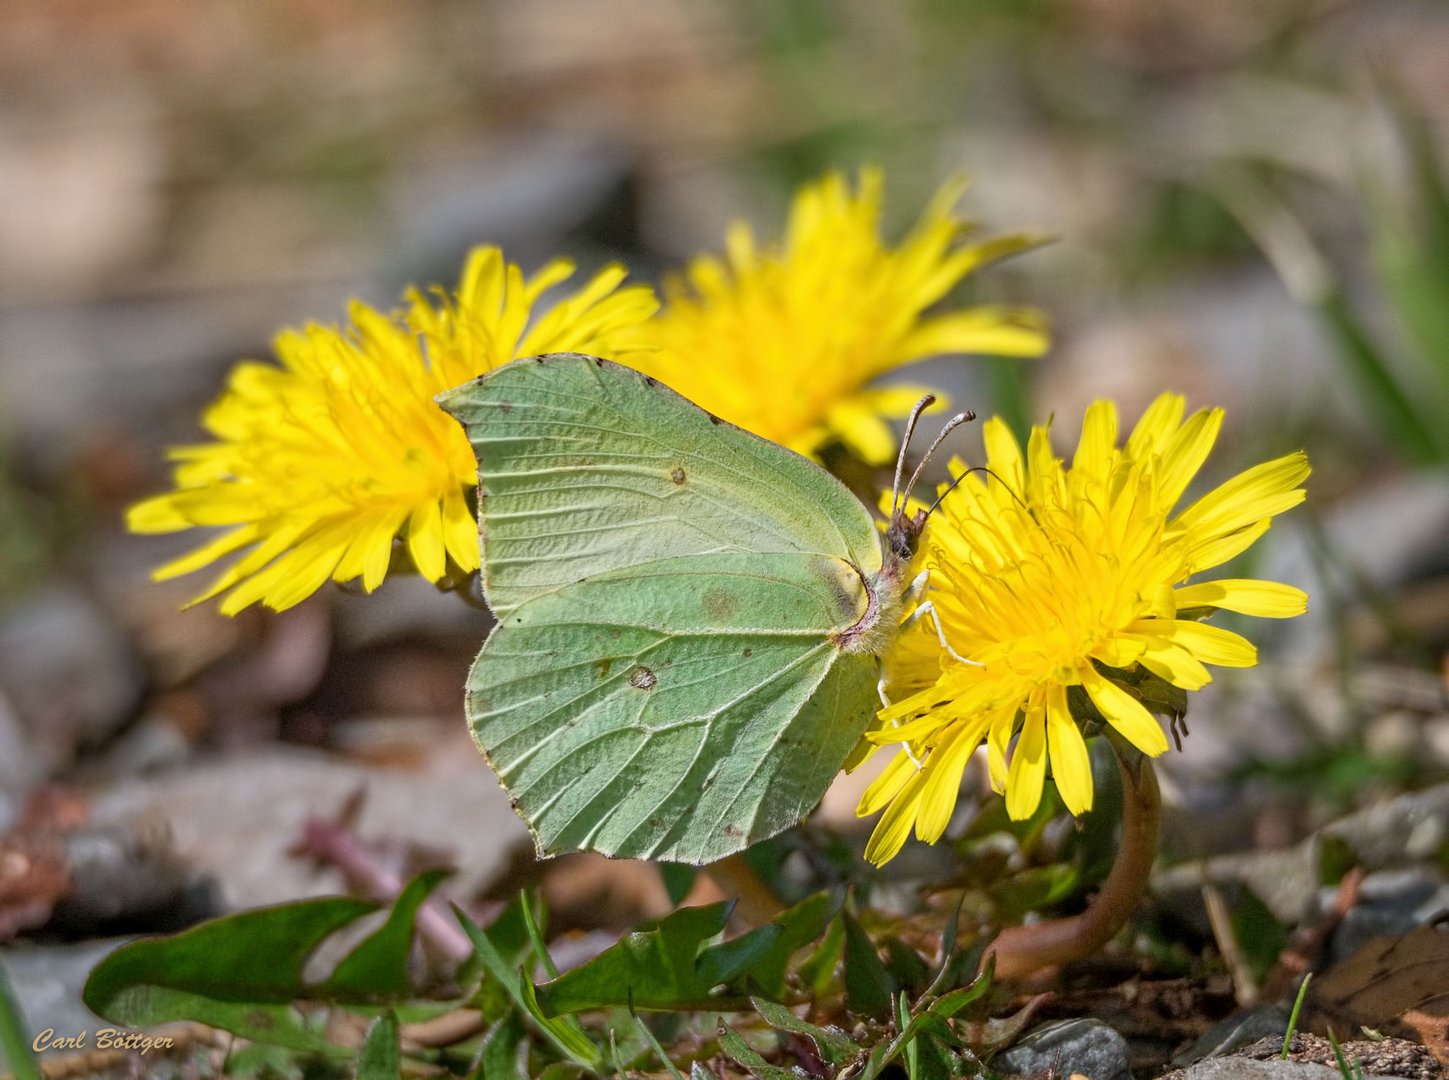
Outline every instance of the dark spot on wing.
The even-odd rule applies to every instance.
[[[712,413],[707,413],[708,416],[711,423],[715,425],[719,425],[723,422],[720,417]]]
[[[672,481],[677,485],[681,485],[685,483],[686,479],[686,473],[682,467],[677,467],[672,470],[670,476]]]
[[[752,648],[747,647],[743,649],[742,657],[748,658],[752,656],[753,652]]]
[[[605,360],[598,357],[594,357],[593,359],[597,367],[602,368],[605,366]]]
[[[508,413],[512,411],[513,407],[512,403],[508,401],[502,401],[498,403],[499,410],[504,413]]]
[[[646,667],[641,665],[634,668],[629,677],[629,683],[636,688],[643,690],[651,690],[657,683],[657,679],[654,673]]]
[[[727,590],[719,586],[713,586],[706,590],[702,598],[702,603],[705,614],[712,620],[718,622],[727,621],[738,609],[739,605],[738,598]]]
[[[607,678],[610,672],[612,665],[612,659],[606,658],[596,662],[595,666],[598,678],[603,679]]]

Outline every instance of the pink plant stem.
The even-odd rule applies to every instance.
[[[1157,851],[1161,805],[1158,785],[1150,759],[1124,749],[1114,741],[1123,791],[1123,814],[1122,833],[1116,861],[1096,897],[1086,911],[1076,916],[1003,929],[984,955],[996,957],[995,975],[1002,979],[1019,980],[1041,970],[1085,958],[1103,947],[1129,920],[1146,889]]]
[[[305,823],[299,852],[334,865],[353,883],[375,899],[392,902],[402,893],[405,883],[396,873],[382,864],[345,826],[330,821],[311,819]],[[418,909],[415,923],[419,934],[448,959],[460,962],[472,955],[472,947],[461,927],[432,897]]]

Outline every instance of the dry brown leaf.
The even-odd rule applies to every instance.
[[[1309,994],[1310,1018],[1313,1027],[1325,1030],[1330,1025],[1339,1034],[1355,1034],[1362,1028],[1421,1040],[1441,1062],[1449,1063],[1449,915],[1441,918],[1398,937],[1376,937],[1365,943],[1357,952],[1313,981]]]

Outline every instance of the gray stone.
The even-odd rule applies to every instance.
[[[1411,867],[1403,869],[1379,872],[1367,875],[1360,884],[1357,902],[1347,913],[1333,935],[1330,947],[1330,959],[1333,964],[1347,959],[1371,938],[1378,936],[1399,936],[1425,924],[1449,909],[1449,884],[1437,870],[1427,867]],[[1326,888],[1320,894],[1319,903],[1326,911],[1332,902],[1336,890]]]
[[[452,636],[465,637],[480,644],[495,621],[488,612],[460,601],[459,597],[441,592],[436,586],[417,575],[390,576],[374,593],[367,594],[349,589],[337,590],[330,600],[339,648],[355,651],[389,641],[412,637],[430,641]]]
[[[1232,904],[1238,888],[1249,888],[1281,923],[1295,924],[1319,912],[1318,879],[1321,849],[1325,839],[1341,841],[1351,850],[1358,864],[1371,872],[1397,868],[1428,857],[1441,845],[1449,815],[1449,783],[1400,795],[1332,822],[1292,848],[1217,856],[1167,867],[1153,874],[1151,892],[1172,914],[1205,934],[1209,929],[1201,897],[1201,885],[1207,881],[1225,889],[1225,898]],[[1432,906],[1434,900],[1426,898],[1423,904]]]
[[[1099,1021],[1087,1019],[1074,1019],[1045,1023],[1034,1028],[1013,1046],[993,1059],[993,1070],[1029,1076],[1082,1074],[1093,1080],[1131,1080],[1128,1044],[1121,1034]]]
[[[1315,898],[1318,882],[1318,848],[1313,837],[1304,843],[1288,849],[1218,856],[1203,860],[1196,860],[1163,869],[1153,875],[1151,886],[1153,894],[1172,915],[1206,934],[1210,930],[1202,900],[1202,886],[1208,882],[1222,889],[1229,905],[1236,901],[1239,889],[1248,888],[1281,923],[1296,924],[1308,913]]]
[[[1166,1074],[1161,1080],[1342,1080],[1343,1074],[1337,1069],[1322,1065],[1276,1059],[1256,1060],[1238,1057],[1217,1057],[1203,1060],[1184,1070],[1179,1070]],[[1381,1074],[1366,1075],[1363,1080],[1398,1080]]]
[[[1267,1036],[1282,1036],[1286,1031],[1290,1011],[1279,1004],[1258,1006],[1232,1014],[1215,1024],[1186,1050],[1175,1056],[1173,1064],[1188,1065],[1206,1058],[1226,1055]]]
[[[45,767],[34,750],[27,732],[22,727],[19,718],[4,693],[0,691],[0,832],[9,827],[18,814],[26,791],[45,776]]]
[[[68,763],[77,748],[105,741],[129,716],[141,694],[144,678],[123,634],[82,591],[58,585],[36,592],[0,616],[0,682],[33,743],[52,767]]]
[[[1394,867],[1431,857],[1445,840],[1446,823],[1449,819],[1449,782],[1419,791],[1407,793],[1367,807],[1326,826],[1320,831],[1321,835],[1344,841],[1357,857],[1361,865],[1371,870]]]
[[[185,865],[212,877],[225,907],[249,907],[338,891],[336,873],[320,874],[308,863],[287,855],[309,817],[332,818],[355,791],[364,790],[366,799],[355,830],[361,838],[410,841],[452,854],[460,873],[455,886],[461,894],[495,879],[519,848],[531,849],[530,838],[493,773],[475,750],[461,721],[433,739],[428,758],[415,769],[370,767],[347,762],[334,755],[292,748],[276,748],[187,765],[184,769],[125,780],[93,795],[93,821],[124,826],[142,835],[159,828],[169,832],[177,858]]]
[[[100,939],[75,944],[31,946],[10,945],[0,950],[0,961],[5,967],[30,1037],[50,1027],[59,1035],[68,1035],[93,1030],[102,1023],[82,1002],[81,991],[91,970],[100,960],[130,939]]]
[[[417,277],[428,278],[435,266],[452,276],[473,238],[485,237],[523,265],[534,265],[556,254],[572,229],[579,227],[622,189],[633,165],[629,152],[614,144],[560,130],[495,141],[443,157],[424,158],[399,172],[392,183],[396,245],[404,261],[427,270]]]
[[[117,827],[86,826],[65,834],[65,857],[71,887],[56,904],[49,927],[62,928],[68,937],[108,927],[120,920],[142,920],[169,926],[205,917],[209,912],[204,904],[205,891],[169,849],[162,837],[145,837]]]

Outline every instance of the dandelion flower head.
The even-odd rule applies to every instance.
[[[530,278],[492,246],[471,253],[456,295],[408,293],[406,310],[396,317],[353,302],[347,327],[313,325],[280,333],[275,342],[277,363],[243,362],[234,367],[223,395],[202,416],[212,442],[172,449],[175,490],[132,506],[126,522],[134,532],[161,533],[208,526],[224,530],[209,542],[154,572],[158,580],[185,574],[235,556],[194,602],[225,594],[219,608],[230,615],[258,601],[280,610],[298,603],[331,579],[343,583],[357,578],[368,592],[380,585],[393,561],[395,538],[401,538],[414,567],[429,581],[442,581],[453,567],[467,573],[479,566],[478,535],[467,494],[476,484],[476,461],[463,430],[434,403],[433,396],[513,359],[542,352],[577,350],[629,359],[621,343],[622,332],[648,319],[658,307],[651,289],[622,285],[624,270],[607,267],[574,292],[547,306],[542,294],[572,276],[572,264],[556,259]]]
[[[1142,669],[1184,691],[1198,690],[1212,679],[1206,665],[1246,667],[1256,664],[1256,648],[1240,635],[1199,620],[1216,609],[1269,618],[1295,617],[1306,609],[1307,595],[1291,585],[1248,579],[1189,580],[1239,555],[1267,531],[1274,516],[1302,502],[1309,465],[1301,451],[1247,469],[1176,513],[1173,509],[1210,452],[1222,424],[1222,410],[1201,410],[1184,419],[1184,398],[1167,393],[1154,402],[1120,448],[1116,407],[1103,400],[1090,406],[1071,465],[1053,456],[1046,427],[1033,429],[1025,454],[1005,424],[997,418],[984,425],[988,471],[966,475],[930,517],[919,557],[930,571],[926,601],[934,611],[907,629],[888,664],[893,703],[882,710],[863,750],[899,744],[894,757],[860,800],[861,817],[884,809],[866,853],[878,865],[895,856],[912,830],[927,843],[940,838],[950,820],[967,760],[985,742],[990,779],[1015,820],[1029,817],[1038,806],[1049,768],[1064,805],[1075,815],[1091,809],[1093,793],[1087,747],[1069,701],[1082,695],[1127,742],[1154,757],[1168,748],[1162,727],[1124,683]]]
[[[976,245],[961,242],[971,226],[953,213],[963,189],[959,182],[944,186],[900,245],[889,247],[880,237],[882,182],[878,170],[864,170],[854,191],[840,174],[831,174],[797,193],[782,243],[762,249],[749,226],[739,221],[728,231],[725,257],[696,257],[683,277],[665,284],[665,308],[646,330],[656,349],[633,364],[727,421],[808,455],[837,440],[869,464],[886,463],[894,453],[894,437],[885,418],[904,417],[923,391],[912,387],[870,388],[867,384],[881,374],[931,355],[968,352],[1031,358],[1048,346],[1042,318],[1035,311],[985,306],[926,313],[978,266],[1038,243],[1034,238],[1014,234]]]

